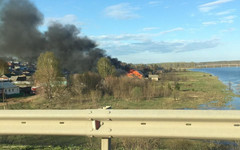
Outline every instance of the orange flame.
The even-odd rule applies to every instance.
[[[136,77],[140,79],[142,79],[143,75],[137,71],[133,69],[132,69],[128,72],[127,76],[132,78]]]

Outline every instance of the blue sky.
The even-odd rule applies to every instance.
[[[82,30],[80,36],[87,36],[96,41],[100,48],[105,49],[107,54],[122,61],[130,63],[149,63],[172,62],[192,62],[230,60],[239,60],[240,56],[240,27],[239,12],[240,0],[149,0],[133,0],[129,1],[117,0],[93,0],[89,1],[83,0],[31,0],[43,14],[45,18],[44,23],[40,28],[43,32],[51,22],[57,21],[66,24],[74,24]]]

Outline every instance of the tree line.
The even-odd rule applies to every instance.
[[[116,67],[112,64],[110,59],[106,57],[100,58],[97,63],[97,72],[87,72],[79,74],[71,74],[67,81],[68,83],[64,85],[62,76],[63,76],[59,62],[52,52],[45,52],[40,55],[38,59],[37,65],[37,69],[34,75],[35,84],[39,86],[38,93],[43,95],[50,101],[57,99],[57,100],[64,99],[71,97],[77,97],[80,101],[85,100],[96,101],[96,102],[103,98],[110,97],[114,99],[118,99],[134,101],[145,100],[154,98],[158,97],[162,97],[169,96],[177,89],[175,85],[171,85],[166,82],[159,82],[159,83],[149,80],[140,79],[136,78],[130,78],[125,75],[118,74]]]

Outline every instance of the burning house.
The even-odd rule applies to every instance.
[[[132,69],[131,68],[127,74],[127,76],[133,78],[137,78],[142,79],[143,78],[143,74],[139,71]]]

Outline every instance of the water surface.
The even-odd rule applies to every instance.
[[[221,68],[207,68],[195,69],[191,69],[191,71],[203,72],[212,74],[213,75],[218,77],[221,82],[222,82],[229,87],[228,88],[232,90],[235,94],[240,95],[240,67],[225,67]],[[223,107],[222,108],[208,107],[208,104],[204,104],[199,106],[200,109],[233,109],[240,110],[240,97],[233,97],[231,101],[229,102]],[[210,103],[215,103],[218,101],[213,101]]]

